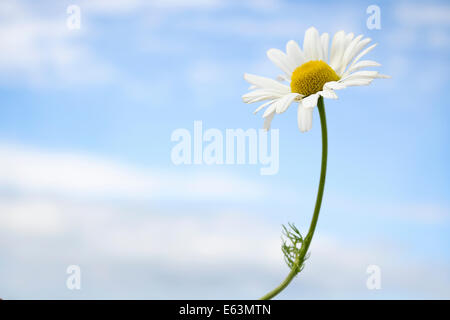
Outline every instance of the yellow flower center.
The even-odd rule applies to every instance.
[[[340,79],[334,70],[325,62],[321,60],[317,60],[313,61],[309,61],[303,64],[295,69],[292,75],[291,82],[291,91],[297,93],[307,96],[318,92],[322,90],[325,83],[332,81],[336,81]]]

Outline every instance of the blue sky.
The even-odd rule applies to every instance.
[[[377,80],[368,87],[352,87],[339,92],[339,100],[326,100],[329,134],[329,164],[323,208],[306,269],[279,298],[450,298],[450,228],[448,127],[449,107],[445,94],[449,84],[450,6],[444,1],[342,1],[338,2],[180,0],[162,1],[77,1],[49,2],[1,1],[0,13],[0,295],[5,298],[256,298],[272,288],[288,273],[279,249],[281,224],[293,221],[306,233],[314,202],[320,163],[320,123],[316,112],[312,131],[305,134],[298,132],[295,107],[275,119],[272,127],[280,130],[280,171],[274,176],[260,176],[259,165],[174,166],[170,159],[172,131],[182,127],[192,131],[194,120],[201,120],[205,129],[261,128],[261,115],[253,115],[254,106],[242,103],[241,97],[248,87],[241,75],[246,72],[275,77],[280,73],[265,56],[268,48],[284,48],[288,39],[303,42],[304,31],[311,26],[331,34],[341,29],[370,37],[379,45],[367,57],[382,64],[380,71],[393,77],[388,80]],[[67,265],[80,265],[82,272],[82,291],[70,291],[65,286]],[[383,289],[373,291],[366,289],[366,267],[372,264],[381,266]],[[366,8],[374,3],[381,8],[381,30],[366,29]],[[73,3],[81,8],[81,30],[68,30],[66,8]]]

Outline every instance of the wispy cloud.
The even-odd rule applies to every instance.
[[[89,13],[106,16],[107,15],[115,16],[120,15],[127,15],[142,10],[174,10],[197,9],[199,10],[212,9],[224,6],[227,2],[220,0],[151,0],[147,1],[143,0],[96,0],[98,1],[83,0],[80,5]]]
[[[239,100],[246,87],[241,75],[245,71],[274,77],[279,72],[264,55],[270,47],[282,48],[290,38],[302,42],[304,30],[313,24],[322,32],[351,31],[368,35],[381,44],[369,57],[383,62],[383,72],[394,76],[389,81],[343,92],[342,100],[327,104],[330,128],[330,163],[326,195],[318,229],[305,270],[280,298],[450,298],[448,234],[450,210],[446,198],[446,141],[448,110],[441,94],[448,84],[448,4],[382,4],[382,30],[365,30],[365,5],[351,1],[336,4],[283,1],[208,1],[80,0],[82,29],[70,32],[66,26],[65,4],[49,2],[0,1],[0,79],[2,99],[0,122],[0,293],[2,298],[256,298],[279,283],[287,271],[280,252],[280,223],[295,220],[302,231],[308,224],[315,195],[319,161],[320,130],[300,136],[287,115],[280,147],[280,175],[255,179],[240,167],[175,167],[169,161],[170,132],[177,126],[189,128],[195,118],[220,127],[248,126],[252,114]],[[65,269],[72,263],[82,267],[82,291],[76,292],[65,289]],[[380,265],[382,272],[382,291],[368,291],[366,285],[368,264]],[[211,106],[215,109],[198,109],[198,105]]]
[[[236,210],[231,201],[241,197],[255,201],[266,196],[267,189],[240,178],[213,175],[206,178],[163,175],[154,175],[154,171],[131,167],[87,155],[37,150],[3,145],[0,149],[0,228],[2,235],[0,246],[3,256],[0,288],[5,298],[71,298],[74,293],[64,288],[64,271],[68,264],[80,264],[83,274],[83,286],[90,289],[78,293],[78,298],[146,298],[253,298],[277,284],[287,271],[280,252],[279,228],[265,216],[258,216],[246,210]],[[450,279],[445,264],[430,264],[415,260],[405,252],[393,246],[387,249],[383,243],[347,243],[323,232],[318,234],[311,249],[312,254],[303,273],[282,297],[371,298],[375,294],[365,287],[367,265],[374,264],[381,266],[386,294],[391,297],[404,297],[404,289],[408,288],[408,298],[443,298],[449,296]],[[227,199],[227,205],[209,206],[186,204],[181,207],[163,206],[151,201],[141,201],[156,197],[170,197],[172,202],[186,197],[190,199]],[[33,269],[43,270],[37,279],[26,267],[29,258],[33,258]],[[17,283],[18,278],[27,280],[26,288]],[[116,288],[104,293],[104,287]],[[128,196],[128,202],[119,201]]]
[[[40,194],[57,194],[67,197],[113,197],[143,199],[163,199],[167,197],[182,200],[191,199],[253,199],[266,196],[268,192],[267,186],[257,184],[235,176],[219,172],[182,174],[177,174],[156,168],[138,168],[94,156],[67,152],[51,152],[7,145],[1,145],[0,150],[0,187],[17,193]]]
[[[0,39],[0,74],[3,84],[13,84],[17,82],[22,82],[35,87],[60,86],[102,84],[107,83],[114,77],[116,72],[112,66],[99,58],[84,44],[80,41],[81,31],[70,31],[67,27],[64,19],[66,15],[50,17],[44,17],[39,15],[38,11],[33,10],[22,2],[10,1],[0,3]]]
[[[131,298],[254,298],[279,283],[288,270],[281,258],[279,231],[263,218],[257,219],[245,212],[216,209],[206,215],[203,211],[188,215],[152,208],[51,200],[21,198],[2,202],[0,218],[2,237],[0,247],[3,253],[1,287],[3,298]],[[426,264],[412,260],[406,253],[394,248],[387,248],[381,244],[366,243],[352,244],[341,241],[332,236],[321,233],[316,238],[311,249],[311,258],[307,261],[305,269],[281,298],[373,298],[379,296],[421,298],[448,298],[450,281],[446,265]],[[69,264],[81,265],[82,270],[82,292],[74,293],[65,288],[64,271]],[[382,273],[382,291],[374,292],[366,288],[367,276],[366,267],[373,264],[380,266]],[[34,277],[26,261],[33,258],[33,270],[40,270],[40,277]],[[27,282],[26,288],[16,282],[19,278]]]
[[[401,23],[406,24],[412,26],[446,26],[450,26],[450,7],[448,4],[440,3],[435,4],[431,3],[421,3],[403,2],[396,6],[395,10],[396,18],[400,20]]]

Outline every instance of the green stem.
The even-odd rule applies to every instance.
[[[320,117],[322,138],[322,155],[320,179],[313,217],[307,235],[304,240],[300,249],[300,251],[290,272],[280,285],[259,299],[263,300],[267,300],[271,299],[284,290],[298,273],[305,259],[305,256],[308,250],[315,231],[318,219],[322,201],[325,183],[327,162],[328,145],[327,132],[326,117],[324,105],[322,96],[318,101],[318,109]]]

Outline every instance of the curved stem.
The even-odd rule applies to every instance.
[[[284,290],[298,273],[305,259],[305,256],[308,250],[315,231],[318,219],[322,201],[325,183],[327,162],[328,145],[327,132],[326,117],[324,105],[322,96],[318,101],[318,109],[320,117],[322,138],[322,155],[320,179],[319,184],[315,207],[312,219],[307,235],[304,240],[300,249],[300,251],[290,272],[280,285],[259,299],[263,300],[267,300],[271,299]]]

